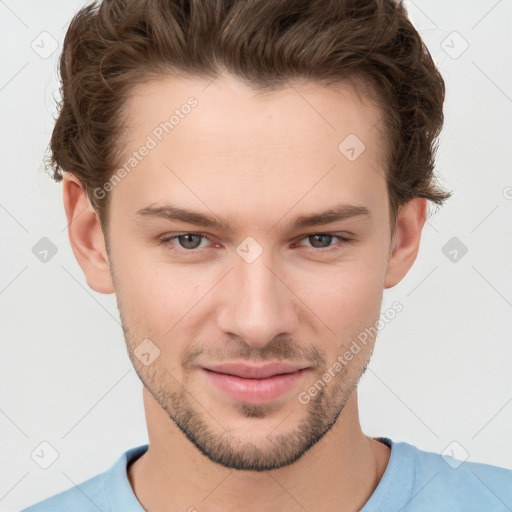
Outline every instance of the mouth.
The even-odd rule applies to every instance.
[[[200,368],[206,379],[225,395],[237,401],[243,401],[249,403],[265,403],[275,400],[284,395],[298,385],[309,371],[309,367],[280,362],[267,364],[260,367],[230,363],[205,367]]]
[[[296,372],[300,370],[308,368],[306,365],[295,365],[290,363],[276,362],[258,366],[250,365],[239,363],[228,363],[204,366],[204,369],[216,372],[248,379],[264,379],[278,375],[282,375]]]

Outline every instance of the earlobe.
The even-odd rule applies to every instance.
[[[99,219],[88,198],[84,187],[78,178],[70,172],[65,172],[63,179],[63,201],[68,224],[68,236],[75,256],[86,277],[87,284],[94,290],[100,293],[109,294],[115,292],[109,265],[109,260],[105,245],[105,240]]]
[[[391,244],[391,250],[384,283],[384,288],[391,288],[400,282],[405,276],[412,266],[418,254],[421,234],[426,218],[426,199],[422,198],[414,198],[402,206],[397,219],[395,235]]]

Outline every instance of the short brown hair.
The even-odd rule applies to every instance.
[[[416,197],[425,198],[440,206],[452,194],[436,186],[434,169],[437,140],[443,124],[444,81],[401,2],[393,0],[105,0],[100,4],[93,2],[79,10],[72,20],[66,34],[60,59],[61,99],[58,116],[51,138],[49,163],[56,181],[62,180],[62,171],[73,173],[80,179],[101,222],[104,233],[108,235],[109,194],[100,200],[91,192],[103,185],[116,170],[122,150],[123,107],[125,99],[134,85],[173,74],[201,78],[214,78],[226,70],[256,89],[271,90],[284,86],[295,78],[326,84],[351,82],[362,86],[363,93],[377,101],[383,112],[384,128],[380,134],[386,140],[387,156],[385,166],[392,232],[394,232],[399,206]]]

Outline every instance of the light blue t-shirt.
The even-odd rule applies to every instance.
[[[459,460],[432,452],[426,452],[406,442],[393,442],[390,438],[380,437],[375,438],[391,447],[390,459],[380,482],[360,512],[502,512],[512,512],[512,470],[486,464]],[[87,480],[25,509],[22,512],[144,512],[131,487],[127,474],[127,465],[147,451],[148,443],[126,451],[110,469]]]

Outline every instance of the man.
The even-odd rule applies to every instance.
[[[31,507],[25,511],[276,511],[511,510],[512,471],[480,463],[453,464],[449,459],[385,437],[371,438],[363,434],[358,419],[357,386],[373,352],[384,290],[399,284],[416,260],[429,200],[440,205],[451,195],[435,186],[434,165],[435,144],[443,123],[444,82],[402,6],[391,0],[355,1],[113,1],[81,8],[67,31],[61,61],[63,100],[51,143],[55,179],[62,180],[70,243],[91,289],[116,295],[129,356],[142,382],[150,444],[128,449],[108,471]]]

